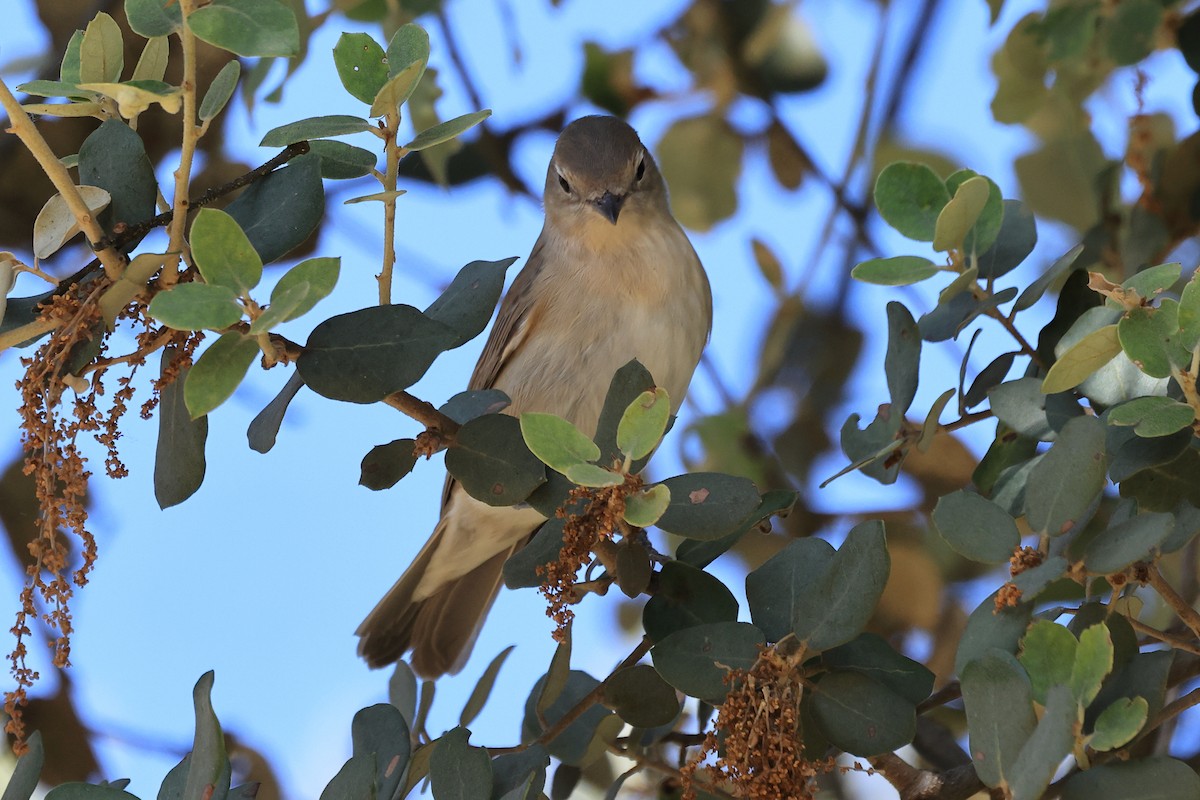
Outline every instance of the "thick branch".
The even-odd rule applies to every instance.
[[[965,800],[985,788],[979,779],[972,764],[968,763],[944,772],[933,772],[913,767],[892,752],[868,759],[873,768],[887,779],[898,792],[901,800]]]
[[[54,153],[33,122],[4,82],[0,79],[0,101],[9,117],[10,125],[9,132],[14,133],[33,156],[61,196],[87,238],[96,250],[97,256],[110,278],[114,280],[121,275],[124,265],[123,257],[113,249],[98,246],[104,237],[104,232],[83,199],[68,170]]]

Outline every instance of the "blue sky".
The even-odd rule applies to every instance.
[[[131,791],[148,798],[179,755],[133,746],[130,738],[188,750],[192,727],[190,687],[205,670],[216,669],[214,701],[224,727],[266,754],[291,797],[314,797],[349,755],[349,723],[356,709],[385,699],[387,671],[370,672],[355,656],[354,627],[406,566],[435,524],[443,474],[439,457],[385,493],[357,487],[359,461],[372,446],[418,432],[418,426],[389,408],[333,403],[306,391],[293,404],[274,450],[262,456],[246,448],[245,426],[286,380],[285,370],[252,371],[242,389],[210,418],[207,479],[197,496],[162,513],[153,504],[151,482],[156,425],[128,418],[121,449],[132,475],[121,482],[96,477],[93,522],[101,556],[89,585],[77,594],[73,659],[78,704],[93,729],[124,732],[99,739],[106,777],[132,777]],[[458,0],[448,5],[478,89],[494,113],[488,124],[501,131],[540,115],[576,92],[583,39],[615,48],[635,45],[686,4],[680,1],[509,3],[522,45],[523,61],[514,66],[506,41],[497,42],[498,3]],[[724,382],[738,392],[752,380],[770,294],[751,258],[749,237],[760,236],[781,256],[791,284],[804,272],[830,201],[814,181],[792,194],[776,186],[762,153],[752,149],[742,172],[737,217],[692,238],[715,287],[715,323],[709,354]],[[1026,131],[992,121],[990,55],[1030,2],[1009,2],[998,26],[989,29],[985,2],[949,3],[932,31],[898,124],[908,144],[933,149],[996,180],[1006,196],[1018,196],[1011,160],[1033,146]],[[486,180],[451,192],[414,185],[400,202],[397,300],[423,308],[464,263],[498,258],[527,255],[542,223],[539,205]],[[821,89],[781,101],[787,119],[827,173],[839,175],[849,154],[879,17],[876,2],[799,3],[831,66]],[[453,727],[466,696],[492,655],[517,642],[473,737],[474,744],[516,745],[521,703],[554,650],[539,595],[504,590],[465,671],[439,685],[430,731]],[[319,319],[373,303],[380,252],[380,210],[372,204],[342,207],[341,200],[373,190],[366,184],[328,184],[330,217],[318,253],[343,257],[340,283],[330,298],[282,331],[299,342]],[[244,160],[259,164],[274,152],[252,146],[269,127],[312,114],[362,113],[338,83],[329,53],[340,31],[362,28],[334,17],[320,32],[279,106],[231,107],[230,140]],[[690,78],[664,43],[653,41],[640,49],[636,73],[670,98],[638,111],[631,120],[651,148],[678,114],[704,110],[709,100],[689,94]],[[575,666],[604,675],[634,644],[613,645],[616,598],[591,598],[577,610]],[[1165,110],[1192,125],[1189,76],[1176,52],[1152,56],[1146,110]],[[908,496],[853,474],[810,499],[830,511],[902,506]],[[437,404],[464,387],[483,339],[444,356],[412,392]],[[869,415],[886,396],[882,381],[883,338],[869,340],[847,409]],[[927,348],[915,413],[922,410],[956,378],[961,348]],[[0,64],[37,54],[43,45],[22,1],[0,37]],[[536,134],[518,142],[516,169],[533,187],[541,185],[554,137]],[[1120,73],[1097,98],[1096,118],[1119,124],[1133,109],[1132,74]],[[444,118],[472,110],[449,70],[439,28],[432,24],[433,58],[448,91],[440,106]],[[864,327],[879,329],[890,290],[858,287],[851,312]],[[884,61],[893,64],[917,3],[894,2]],[[1073,243],[1067,231],[1045,223],[1032,265],[1046,265]],[[698,375],[682,418],[721,408],[711,382]],[[739,130],[758,131],[768,118],[756,101],[741,101],[730,112]],[[817,266],[809,297],[826,300],[837,285],[837,259]],[[7,561],[0,568],[0,594],[14,611],[22,575]],[[679,472],[677,435],[654,462],[660,477]],[[916,315],[931,307],[936,286],[903,297]],[[890,254],[921,252],[879,228],[879,239]],[[14,356],[0,356],[0,385],[10,387],[18,374]],[[1120,155],[1123,129],[1103,130],[1108,155]],[[18,448],[15,433],[0,440],[0,461],[8,461]],[[831,457],[816,472],[833,475],[843,463]],[[41,290],[27,275],[14,294]],[[48,672],[42,652],[33,647],[32,663]],[[736,566],[716,568],[723,577],[737,575]],[[986,447],[982,430],[971,446]]]

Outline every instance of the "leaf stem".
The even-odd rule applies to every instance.
[[[175,183],[173,199],[173,214],[169,229],[168,252],[182,253],[184,246],[184,234],[190,202],[188,193],[190,184],[192,164],[201,129],[197,124],[196,47],[195,38],[189,27],[189,17],[196,7],[197,0],[178,0],[183,21],[179,33],[183,58],[183,73],[181,83],[181,91],[183,100],[181,150],[179,163],[174,173]],[[180,270],[163,267],[160,282],[164,287],[176,284]]]
[[[380,305],[390,305],[392,301],[392,287],[394,267],[396,258],[395,251],[396,192],[398,180],[398,166],[407,150],[398,144],[398,134],[400,122],[400,113],[397,109],[386,116],[385,145],[386,166],[382,182],[386,195],[384,199],[384,225],[383,258],[381,271],[378,277]]]

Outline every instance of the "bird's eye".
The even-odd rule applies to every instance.
[[[570,186],[566,179],[560,174],[558,177],[558,181],[564,192],[570,193]]]
[[[645,161],[644,157],[639,159],[638,164],[636,170],[635,180],[639,182],[643,179],[645,172]]]

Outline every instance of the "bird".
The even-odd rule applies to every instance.
[[[678,411],[711,331],[712,295],[706,272],[684,230],[671,214],[666,184],[652,156],[632,127],[615,116],[593,115],[573,120],[558,136],[547,172],[543,198],[545,223],[530,255],[501,303],[497,317],[468,385],[471,390],[501,389],[512,401],[501,413],[546,412],[562,417],[593,437],[610,381],[619,368],[636,357],[669,395],[673,414]],[[546,518],[528,506],[493,507],[473,498],[448,475],[443,494],[440,518],[431,536],[406,571],[358,627],[358,652],[373,669],[390,665],[410,651],[413,672],[430,680],[462,669],[498,592],[505,561],[529,541]]]

